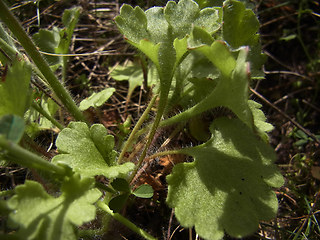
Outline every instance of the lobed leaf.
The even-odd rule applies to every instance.
[[[34,239],[59,240],[74,240],[78,239],[75,227],[80,226],[84,223],[94,219],[96,210],[93,205],[101,195],[100,191],[94,187],[94,180],[88,178],[80,179],[80,175],[74,175],[63,182],[61,196],[55,198],[48,194],[39,183],[32,181],[26,181],[25,184],[15,187],[16,194],[8,201],[8,206],[12,211],[9,215],[9,220],[13,228],[19,227],[15,235],[19,239],[29,240]]]
[[[262,110],[259,109],[263,106],[262,105],[252,100],[250,100],[249,99],[248,104],[252,112],[254,120],[254,124],[261,138],[267,141],[268,140],[268,136],[267,133],[273,130],[273,126],[269,123],[265,121],[267,120]]]
[[[225,230],[232,237],[243,237],[254,232],[258,226],[260,220],[268,220],[275,217],[278,205],[277,198],[271,187],[280,187],[283,183],[283,178],[273,163],[276,159],[274,152],[270,146],[256,137],[250,128],[237,119],[220,118],[214,121],[211,126],[212,138],[204,144],[196,147],[183,150],[184,153],[193,157],[195,162],[179,164],[174,167],[172,174],[167,177],[169,187],[167,201],[170,207],[175,208],[175,215],[183,227],[195,227],[197,233],[205,239],[222,239]]]
[[[162,122],[163,126],[169,125],[176,122],[186,120],[203,112],[213,108],[222,106],[228,108],[241,120],[253,129],[254,127],[253,117],[250,109],[248,105],[248,90],[250,78],[250,72],[249,65],[246,61],[248,50],[247,48],[242,48],[239,52],[237,61],[235,60],[230,51],[224,43],[220,41],[216,41],[210,46],[203,46],[195,49],[205,55],[221,72],[221,76],[216,86],[210,94],[205,97],[202,101],[185,111],[173,117]]]
[[[113,136],[108,135],[107,131],[103,125],[97,124],[92,125],[90,129],[88,127],[84,122],[71,122],[67,127],[61,131],[56,141],[56,145],[60,154],[55,156],[52,160],[53,163],[63,163],[69,165],[74,171],[79,173],[84,177],[91,177],[97,175],[103,175],[109,178],[125,177],[134,168],[134,164],[130,162],[120,165],[115,165],[116,151],[113,150],[114,146],[114,141]]]
[[[120,15],[114,18],[120,30],[125,36],[128,41],[149,57],[158,69],[160,80],[162,96],[160,99],[166,98],[170,87],[175,69],[183,59],[187,52],[187,37],[191,34],[194,27],[200,28],[212,33],[220,28],[220,23],[218,23],[218,11],[212,8],[208,9],[200,10],[198,5],[192,0],[182,0],[177,3],[169,1],[165,7],[157,7],[151,8],[144,12],[139,7],[133,8],[127,5],[123,5],[120,12]]]
[[[256,35],[260,25],[253,11],[245,7],[244,3],[237,1],[233,0],[229,0],[224,2],[223,7],[223,38],[234,48],[238,48],[242,46],[248,45],[250,40]]]
[[[26,110],[29,106],[31,102],[31,94],[29,86],[30,81],[31,77],[31,68],[23,59],[15,58],[10,66],[7,66],[7,71],[4,71],[1,77],[0,82],[0,116],[8,114],[13,114],[18,116],[23,117]]]

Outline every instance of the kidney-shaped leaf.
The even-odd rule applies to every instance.
[[[101,195],[100,191],[94,188],[94,180],[86,178],[81,180],[79,175],[75,175],[65,181],[62,187],[62,196],[55,198],[48,194],[39,183],[32,181],[26,181],[25,184],[15,187],[16,194],[8,201],[8,206],[13,210],[8,217],[12,227],[19,227],[16,235],[17,239],[23,239],[70,240],[74,240],[78,239],[75,230],[75,226],[80,226],[84,223],[95,219],[95,208],[93,205]]]
[[[89,129],[85,123],[79,122],[71,122],[69,126],[61,131],[56,141],[56,145],[60,154],[54,157],[52,161],[54,163],[63,163],[69,165],[75,171],[86,177],[89,177],[97,175],[103,175],[109,178],[124,177],[128,172],[133,170],[134,164],[130,162],[120,165],[115,165],[116,152],[112,150],[114,146],[114,140],[112,136],[107,134],[107,131],[102,124],[95,124]]]
[[[283,178],[274,164],[275,155],[271,147],[255,136],[250,128],[237,119],[220,118],[214,121],[211,127],[212,138],[204,144],[193,148],[185,149],[184,153],[190,155],[194,158],[194,162],[179,164],[174,167],[172,174],[167,177],[169,188],[167,201],[170,207],[174,207],[176,216],[183,227],[195,227],[197,233],[205,239],[222,239],[225,230],[229,235],[236,237],[242,237],[253,233],[258,226],[260,220],[268,220],[275,217],[278,205],[277,198],[271,187],[280,187],[283,183]]]

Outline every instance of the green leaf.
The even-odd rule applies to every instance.
[[[110,209],[114,211],[115,212],[120,212],[121,210],[124,206],[130,194],[128,193],[124,193],[126,194],[122,194],[114,197],[110,200],[109,205]]]
[[[18,116],[23,117],[26,110],[29,107],[31,98],[30,99],[30,94],[31,94],[29,85],[31,77],[31,68],[24,60],[16,58],[13,62],[11,66],[8,66],[7,72],[4,72],[1,78],[0,83],[0,116],[7,114],[13,114]]]
[[[131,191],[129,183],[124,179],[122,178],[118,178],[114,179],[111,183],[112,187],[116,190],[122,192],[129,192]]]
[[[200,52],[206,56],[213,64],[215,66],[218,68],[223,76],[226,77],[230,76],[236,65],[236,61],[231,52],[224,42],[220,41],[214,41],[211,46],[205,45],[201,47],[196,48],[196,50]]]
[[[59,45],[55,48],[55,52],[57,53],[66,54],[69,52],[69,48],[71,43],[72,36],[74,31],[74,29],[79,19],[81,9],[80,7],[76,7],[74,8],[65,10],[62,17],[62,21],[65,27],[65,28],[60,30],[59,32],[60,36],[60,40]]]
[[[165,99],[169,91],[175,69],[184,57],[187,52],[187,36],[191,34],[194,26],[205,30],[211,33],[217,30],[220,26],[218,22],[218,12],[214,9],[208,9],[200,10],[197,4],[191,0],[182,0],[177,3],[169,1],[165,7],[157,7],[151,8],[144,12],[139,7],[133,8],[127,5],[123,5],[120,11],[120,15],[114,18],[120,30],[125,36],[129,43],[139,49],[151,59],[157,68],[159,73],[161,88],[161,94],[160,99],[165,102]]]
[[[111,77],[117,81],[128,81],[129,83],[128,95],[129,99],[136,87],[141,86],[142,86],[144,77],[143,78],[143,73],[141,65],[130,61],[125,65],[119,65],[113,69],[112,70],[110,74]],[[150,87],[157,83],[159,80],[157,74],[155,74],[156,68],[155,70],[155,65],[151,65],[148,69],[148,74],[147,85]]]
[[[14,115],[5,115],[0,118],[0,135],[4,135],[6,139],[16,143],[20,143],[19,142],[22,137],[24,133],[25,125],[24,121],[21,117]]]
[[[167,177],[169,187],[167,201],[170,207],[175,208],[175,214],[181,225],[188,228],[194,226],[197,233],[205,239],[222,239],[225,230],[232,237],[244,237],[254,232],[257,228],[260,220],[270,220],[276,216],[278,204],[277,198],[271,187],[279,187],[284,183],[283,178],[274,163],[276,156],[272,148],[267,144],[256,137],[250,128],[237,119],[220,118],[214,121],[211,126],[212,138],[203,145],[183,150],[182,152],[193,157],[195,162],[179,164],[174,167],[172,174]]]
[[[26,112],[25,117],[30,123],[31,124],[26,127],[28,127],[28,131],[32,129],[31,128],[30,125],[34,125],[31,127],[35,128],[36,131],[32,133],[28,132],[32,135],[36,135],[40,130],[44,130],[51,129],[55,127],[52,122],[42,115],[36,110],[33,107]],[[39,107],[50,116],[54,117],[59,108],[59,107],[56,102],[55,103],[52,99],[45,96],[44,97],[40,96],[42,97],[38,100],[34,100],[39,103]]]
[[[142,184],[144,185],[140,185],[134,192],[133,190],[133,194],[137,197],[142,198],[150,198],[152,197],[154,193],[153,194],[153,189],[150,185],[146,184]]]
[[[108,135],[107,131],[103,125],[99,124],[95,124],[89,129],[85,123],[81,122],[71,122],[68,126],[60,132],[56,141],[56,145],[60,154],[55,156],[52,161],[54,163],[63,163],[70,166],[74,171],[79,173],[85,177],[91,177],[97,175],[103,175],[109,178],[125,177],[134,168],[134,164],[130,162],[120,165],[115,165],[116,152],[113,150],[114,146],[114,141],[113,136]]]
[[[269,132],[273,130],[273,126],[265,121],[267,120],[264,114],[260,109],[262,106],[262,105],[254,101],[250,100],[249,99],[248,104],[252,112],[254,121],[254,124],[258,131],[261,137],[267,141],[268,139],[267,131],[268,132]]]
[[[94,93],[88,98],[81,101],[80,104],[79,109],[83,111],[91,107],[92,107],[96,108],[101,106],[112,96],[115,91],[115,89],[113,88],[107,88],[98,93]]]
[[[234,48],[238,48],[242,46],[248,45],[248,43],[256,34],[260,26],[258,21],[253,11],[245,7],[244,3],[237,1],[233,0],[229,0],[224,2],[223,9],[223,38]]]
[[[55,198],[48,194],[39,183],[32,181],[26,181],[25,184],[15,187],[16,195],[9,200],[8,205],[13,211],[9,214],[9,220],[13,228],[19,227],[16,236],[20,239],[26,239],[67,240],[74,240],[78,239],[75,228],[76,226],[80,226],[84,223],[94,219],[96,210],[93,205],[101,195],[101,192],[94,187],[94,180],[86,178],[80,179],[80,175],[75,175],[63,182],[62,189],[62,193],[59,197]]]
[[[230,51],[224,43],[220,41],[216,41],[210,46],[205,46],[197,48],[196,49],[205,55],[221,72],[221,76],[214,90],[199,103],[185,111],[167,120],[163,121],[163,126],[186,120],[203,112],[213,108],[222,106],[230,109],[236,116],[250,127],[253,128],[253,117],[250,109],[248,105],[248,95],[250,76],[249,64],[245,61],[249,50],[245,48],[240,49],[237,60],[234,59]],[[220,58],[215,58],[214,56],[218,56]]]
[[[34,34],[32,38],[41,51],[48,53],[56,53],[55,49],[57,48],[61,40],[59,32],[60,30],[55,27],[51,30],[44,29],[40,29],[38,33]],[[61,57],[57,56],[52,56],[44,54],[45,59],[46,59],[51,66],[57,64],[61,64]]]

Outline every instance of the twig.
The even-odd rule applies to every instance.
[[[167,238],[167,240],[171,239],[171,228],[174,212],[174,207],[171,212],[171,213],[168,225]]]
[[[252,92],[258,97],[274,109],[278,112],[284,117],[292,123],[298,128],[311,138],[317,143],[320,144],[320,141],[316,136],[293,119],[279,108],[272,103],[259,93],[253,89],[251,88],[250,87],[251,92]]]

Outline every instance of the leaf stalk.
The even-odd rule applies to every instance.
[[[148,240],[156,240],[156,238],[155,238],[140,228],[138,227],[133,223],[121,215],[117,213],[115,213],[104,203],[100,201],[97,204],[100,208],[109,214],[115,219],[123,224],[136,233]]]
[[[53,90],[57,96],[66,107],[76,120],[80,121],[87,122],[87,121],[82,113],[73,100],[71,96],[68,92],[60,82],[50,68],[48,64],[37,49],[37,48],[25,31],[19,22],[10,11],[6,4],[1,0],[0,3],[0,19],[4,22],[21,44],[40,71],[44,76]]]
[[[52,172],[62,176],[66,176],[66,171],[63,167],[55,165],[51,163],[37,155],[6,139],[2,136],[0,136],[0,147],[1,149],[6,151],[9,155],[11,160],[16,163],[27,167]]]

